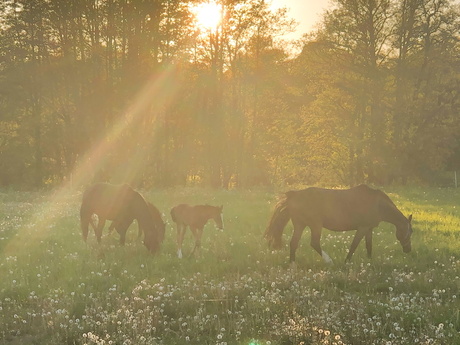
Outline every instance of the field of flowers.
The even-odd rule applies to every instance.
[[[166,239],[159,254],[151,257],[137,236],[136,224],[128,230],[127,246],[119,247],[118,234],[105,232],[101,247],[96,244],[94,233],[90,233],[87,245],[82,241],[79,226],[79,206],[82,194],[78,191],[63,190],[52,193],[5,192],[0,195],[0,344],[232,344],[258,345],[319,344],[460,344],[460,190],[427,188],[387,188],[386,192],[406,215],[414,213],[412,253],[404,254],[395,236],[393,225],[383,223],[374,232],[374,257],[368,260],[362,243],[350,263],[345,264],[344,259],[354,234],[323,231],[322,244],[335,263],[329,266],[309,247],[309,231],[305,232],[297,253],[297,269],[289,268],[287,244],[292,231],[291,224],[286,227],[283,250],[270,253],[262,236],[277,196],[275,191],[212,191],[199,189],[150,191],[143,194],[162,211],[167,222]],[[205,227],[200,254],[192,259],[178,259],[175,254],[175,232],[169,216],[170,207],[182,202],[224,205],[225,230],[217,231],[211,222]],[[192,236],[188,231],[184,243],[184,256],[192,249]]]

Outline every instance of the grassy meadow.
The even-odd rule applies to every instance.
[[[375,230],[373,258],[367,260],[364,243],[360,244],[350,264],[343,261],[355,232],[337,233],[323,230],[322,245],[334,261],[333,265],[325,264],[309,245],[310,233],[306,230],[297,253],[297,269],[290,269],[288,262],[288,242],[293,229],[290,223],[285,229],[283,250],[271,253],[262,237],[278,193],[272,190],[240,191],[216,191],[201,189],[179,189],[143,192],[144,196],[161,210],[167,223],[166,238],[158,255],[152,257],[137,237],[137,224],[128,229],[127,246],[119,247],[117,233],[104,233],[101,247],[96,244],[94,232],[90,232],[87,245],[82,241],[79,223],[81,192],[66,190],[49,193],[4,192],[0,197],[0,344],[217,344],[273,345],[304,344],[460,344],[460,189],[392,187],[385,190],[404,214],[413,213],[412,254],[403,254],[392,225],[383,223]],[[197,258],[176,258],[175,233],[169,214],[170,208],[182,202],[224,205],[225,231],[216,230],[211,220],[205,228],[201,250]],[[192,250],[193,241],[188,230],[184,243],[184,256]]]

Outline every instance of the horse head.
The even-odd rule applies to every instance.
[[[161,240],[160,235],[161,234],[151,231],[145,231],[144,229],[144,244],[149,252],[153,254],[155,254],[159,249]]]
[[[156,224],[157,234],[159,242],[162,243],[164,239],[165,235],[165,229],[166,225],[161,218],[160,218]]]
[[[151,203],[147,202],[149,210],[150,215],[149,230],[150,228],[149,235],[144,237],[144,243],[150,252],[154,253],[158,249],[160,245],[163,241],[165,236],[165,229],[166,225],[159,210]]]
[[[216,224],[218,229],[222,230],[224,229],[223,216],[223,205],[219,207],[214,207],[215,210],[213,218]]]
[[[399,241],[400,242],[404,252],[407,253],[411,251],[411,239],[412,231],[413,233],[411,222],[412,218],[411,214],[407,219],[407,221],[400,225],[396,227],[396,236]]]

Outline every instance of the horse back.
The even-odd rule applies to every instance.
[[[178,224],[189,225],[187,226],[203,227],[209,219],[209,215],[206,210],[211,206],[207,205],[196,205],[192,206],[187,204],[181,204],[174,207],[171,211],[171,216],[174,222]]]
[[[178,223],[186,224],[189,217],[188,215],[190,211],[191,206],[187,204],[179,204],[171,209],[170,213],[171,217],[174,222],[180,224]]]
[[[354,230],[361,226],[376,227],[382,219],[379,213],[379,206],[382,196],[380,191],[362,185],[350,189],[340,190],[311,187],[300,191],[287,193],[288,200],[290,205],[291,213],[300,213],[299,217],[307,226],[320,226],[335,231],[341,231]]]
[[[96,214],[100,217],[111,220],[118,218],[131,216],[130,213],[134,207],[132,200],[136,198],[135,197],[136,192],[129,186],[125,184],[121,185],[115,185],[104,183],[98,183],[89,187],[83,194],[82,206],[81,208],[92,214]]]
[[[153,217],[155,219],[161,219],[162,221],[161,213],[151,202],[147,202],[147,205],[149,209],[150,213]]]

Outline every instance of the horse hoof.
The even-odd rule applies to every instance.
[[[328,264],[333,264],[333,262],[332,260],[329,256],[325,251],[322,251],[322,257],[324,261]]]

